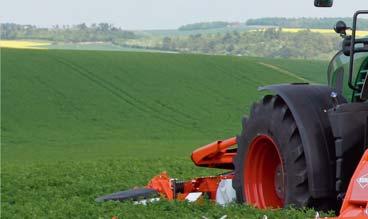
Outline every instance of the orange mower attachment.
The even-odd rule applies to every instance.
[[[236,195],[235,191],[232,187],[232,180],[234,176],[233,172],[231,172],[215,176],[200,177],[185,181],[170,178],[166,172],[163,172],[150,180],[147,186],[114,193],[97,198],[96,201],[99,202],[111,200],[116,201],[133,200],[137,201],[144,200],[153,201],[162,198],[169,200],[186,200],[191,202],[199,200],[200,198],[204,196],[212,200],[216,200],[217,203],[222,204],[229,203],[236,200]],[[223,141],[216,141],[197,149],[193,152],[191,157],[195,165],[204,167],[226,169],[233,170],[233,159],[236,154],[236,148],[232,148],[236,143],[236,136]]]

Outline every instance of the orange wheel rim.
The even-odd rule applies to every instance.
[[[284,206],[284,194],[285,189],[284,176],[283,163],[277,146],[273,139],[267,135],[260,135],[253,139],[248,149],[247,156],[244,162],[245,167],[243,174],[244,177],[243,182],[244,182],[243,187],[247,203],[259,208],[280,208]]]

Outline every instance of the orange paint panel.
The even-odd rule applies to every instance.
[[[368,199],[368,165],[367,161],[363,161],[362,164],[361,169],[358,169],[356,175],[358,178],[353,179],[351,183],[355,183],[354,184],[351,195],[350,201],[356,203],[367,203]]]
[[[343,203],[338,219],[359,219],[368,218],[368,181],[367,176],[368,178],[368,150],[366,150],[359,164],[358,165],[352,178]]]

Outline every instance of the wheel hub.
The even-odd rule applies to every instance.
[[[275,185],[275,189],[278,197],[283,200],[284,198],[284,176],[281,165],[279,164],[276,168],[274,179]]]

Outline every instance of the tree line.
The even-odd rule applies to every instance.
[[[2,23],[0,27],[1,31],[0,35],[1,39],[6,39],[10,40],[17,39],[30,39],[45,40],[63,42],[91,42],[89,41],[118,42],[127,39],[132,39],[137,37],[133,32],[124,30],[119,27],[116,27],[108,23],[104,23],[92,24],[89,26],[84,23],[76,25],[71,26],[67,25],[62,26],[56,25],[50,28],[44,28],[38,27],[34,25],[23,25],[11,23]]]
[[[337,35],[317,33],[306,30],[300,31],[296,33],[285,32],[280,28],[271,28],[264,30],[239,32],[235,31],[225,33],[209,34],[198,34],[187,36],[164,37],[153,46],[147,48],[180,52],[187,53],[197,53],[208,54],[227,55],[273,57],[310,59],[329,59],[336,52],[340,49],[341,38]],[[140,47],[139,43],[134,46]]]

